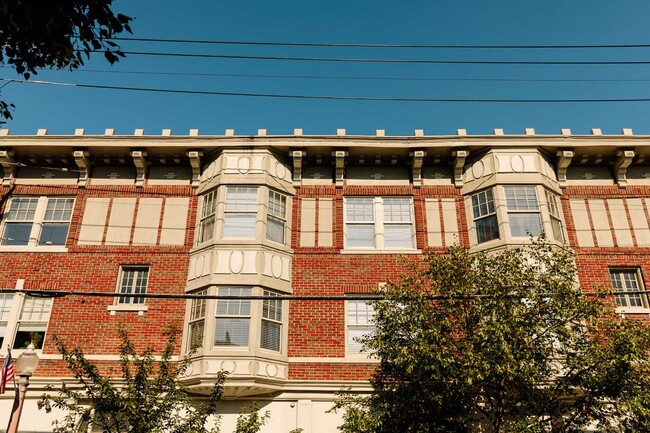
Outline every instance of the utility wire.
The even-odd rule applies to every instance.
[[[325,296],[311,295],[211,295],[184,294],[140,293],[132,293],[81,291],[46,290],[32,289],[0,289],[0,293],[23,293],[30,296],[52,298],[70,296],[105,297],[113,298],[117,297],[136,298],[171,299],[205,299],[228,300],[284,300],[307,301],[335,301],[358,300],[383,300],[387,297],[381,293],[369,293]],[[451,300],[505,298],[525,299],[530,296],[521,294],[498,295],[467,294],[469,295],[428,295],[427,299],[438,300]],[[600,297],[620,295],[643,294],[650,293],[650,290],[641,290],[637,291],[613,292],[580,292],[583,296],[594,297]],[[539,297],[552,296],[547,293],[540,293]]]
[[[231,92],[206,91],[136,87],[98,85],[29,80],[20,80],[0,78],[0,81],[7,81],[39,85],[46,85],[98,89],[133,91],[155,93],[184,94],[247,97],[285,99],[326,100],[366,101],[397,102],[438,103],[613,103],[650,102],[650,98],[616,98],[570,99],[509,99],[449,98],[423,98],[389,97],[340,96],[320,95],[309,95]]]
[[[523,78],[489,78],[469,77],[465,78],[461,77],[420,77],[372,76],[300,75],[261,74],[223,73],[195,72],[171,71],[124,71],[93,69],[82,69],[74,71],[74,73],[102,73],[122,75],[143,75],[168,76],[224,77],[251,78],[267,78],[329,80],[349,80],[372,81],[444,81],[469,82],[473,81],[478,82],[650,82],[650,78],[607,78],[601,79],[595,78],[573,79]],[[14,69],[8,66],[0,66],[0,68],[9,69]],[[54,70],[54,72],[70,72],[66,70]]]
[[[273,56],[236,55],[214,54],[182,53],[139,51],[121,51],[126,55],[132,55],[166,57],[197,58],[234,59],[259,60],[284,61],[327,62],[368,63],[386,63],[395,64],[399,63],[420,64],[452,64],[493,65],[649,65],[650,61],[523,61],[501,60],[462,60],[440,59],[390,59],[323,57],[307,57]]]
[[[221,45],[242,45],[267,46],[317,47],[388,48],[435,49],[545,49],[610,49],[633,48],[650,48],[650,44],[592,44],[582,45],[578,44],[570,45],[480,45],[436,44],[392,44],[370,43],[328,43],[306,42],[281,42],[257,41],[213,40],[169,39],[157,38],[116,37],[111,39],[117,41],[131,41],[144,42],[198,44]]]

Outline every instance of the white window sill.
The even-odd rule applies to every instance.
[[[146,312],[148,311],[148,306],[144,304],[114,304],[116,305],[111,305],[107,307],[107,309],[111,315],[115,315],[116,312],[138,312],[138,315],[142,316]]]
[[[344,249],[339,251],[341,255],[342,254],[401,254],[422,254],[422,250],[416,249]]]
[[[68,250],[65,246],[61,245],[52,246],[50,245],[30,246],[28,245],[2,245],[0,248],[0,253],[5,252],[27,252],[54,253],[67,252]]]
[[[650,308],[640,307],[617,307],[615,311],[619,314],[646,314],[650,315]]]

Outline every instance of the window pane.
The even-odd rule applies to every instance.
[[[35,349],[42,349],[45,334],[45,330],[25,330],[25,326],[19,325],[19,328],[16,334],[13,347],[15,349],[23,349],[27,348],[30,344],[34,344]]]
[[[412,225],[408,224],[384,224],[384,244],[385,248],[396,248],[413,249]]]
[[[511,234],[514,237],[526,237],[531,235],[538,236],[542,231],[541,221],[539,213],[509,213],[509,218]]]
[[[27,245],[29,241],[29,237],[32,229],[32,223],[6,223],[5,226],[1,244],[4,245]]]
[[[6,294],[0,294],[0,321],[4,321],[8,320],[11,308],[13,301],[13,294],[4,293]],[[1,351],[1,345],[0,348]]]
[[[70,198],[49,198],[47,204],[46,211],[44,217],[44,221],[69,221],[71,217],[73,206],[74,199]]]
[[[480,219],[475,221],[476,232],[477,236],[477,242],[481,243],[496,239],[499,239],[499,229],[496,214],[488,217]]]
[[[617,294],[615,295],[616,305],[623,307],[647,307],[647,296],[640,293],[631,293],[627,294],[626,292],[637,292],[642,290],[642,286],[638,278],[638,272],[635,268],[631,270],[615,270],[610,271],[612,286]]]
[[[33,220],[38,201],[38,198],[33,197],[31,198],[13,198],[8,212],[6,216],[6,220],[19,221],[31,221]]]
[[[286,196],[285,196],[274,191],[269,191],[269,195],[268,214],[276,217],[282,219],[286,219]]]
[[[346,222],[373,222],[374,220],[373,208],[374,198],[370,197],[369,198],[361,197],[354,197],[350,198],[347,198],[345,202],[346,208]]]
[[[216,319],[216,324],[214,344],[216,346],[247,346],[249,338],[249,328],[250,318],[222,318],[220,317]]]
[[[356,326],[352,327],[348,327],[347,350],[347,354],[355,354],[364,353],[365,351],[362,343],[357,340],[375,331],[375,326]]]
[[[558,240],[559,241],[564,241],[564,236],[561,221],[553,217],[551,217],[551,224],[553,232],[554,239]]]
[[[384,220],[387,222],[411,222],[411,198],[383,198]]]
[[[200,242],[205,242],[210,240],[214,238],[215,216],[211,215],[201,221],[200,231],[201,235]]]
[[[346,248],[362,248],[367,247],[372,248],[375,246],[374,237],[374,224],[348,224],[346,228]]]
[[[38,245],[65,245],[68,233],[69,223],[43,223]]]
[[[506,201],[508,210],[539,210],[539,206],[534,186],[505,186],[504,188],[506,197]]]
[[[145,294],[148,282],[148,268],[122,268],[122,277],[119,292],[125,294]],[[144,297],[138,297],[120,296],[118,299],[118,303],[144,304]]]
[[[267,320],[262,320],[260,345],[262,348],[276,351],[280,351],[281,333],[281,323],[272,322]]]
[[[225,213],[224,228],[224,237],[229,238],[255,238],[256,226],[256,213],[246,213],[242,214],[238,213]]]
[[[273,217],[269,216],[267,223],[266,231],[266,235],[267,239],[271,240],[278,243],[284,243],[284,238],[285,226],[284,221]]]
[[[205,322],[204,320],[200,320],[189,324],[189,339],[188,343],[190,350],[199,348],[203,346],[203,341]]]
[[[236,187],[227,187],[226,200],[226,204],[225,211],[238,211],[257,212],[257,187],[242,187],[238,186]]]
[[[493,194],[491,189],[477,193],[472,196],[472,202],[474,218],[478,218],[489,215],[495,213],[495,208],[494,203]]]

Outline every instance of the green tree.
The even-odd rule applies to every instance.
[[[110,39],[125,31],[131,33],[130,25],[132,18],[119,13],[114,13],[111,7],[114,0],[3,0],[0,4],[0,65],[7,64],[26,79],[36,74],[38,69],[49,68],[61,69],[68,68],[72,70],[81,67],[93,51],[102,51],[106,59],[112,64],[124,56],[119,46]],[[11,110],[14,106],[0,100],[0,118],[12,119]]]
[[[606,297],[585,295],[578,287],[573,255],[568,248],[553,247],[540,240],[526,249],[508,249],[497,252],[472,254],[462,247],[454,246],[445,254],[430,254],[421,262],[412,264],[409,272],[386,290],[386,299],[374,302],[376,331],[362,340],[380,362],[371,382],[374,390],[369,396],[342,395],[334,409],[344,411],[343,433],[411,432],[415,433],[479,431],[485,433],[520,432],[578,432],[590,425],[600,432],[650,432],[650,331],[647,325],[615,314]]]
[[[59,395],[52,398],[55,406],[67,412],[66,417],[54,426],[54,433],[70,433],[85,432],[89,423],[107,433],[219,433],[217,406],[223,394],[226,373],[221,372],[216,377],[213,389],[205,402],[198,404],[194,402],[189,392],[179,379],[189,366],[189,357],[177,362],[171,359],[177,346],[179,329],[171,327],[164,331],[166,341],[160,357],[156,359],[152,350],[148,349],[138,355],[124,328],[119,326],[118,331],[121,338],[120,357],[121,380],[117,380],[114,376],[102,374],[97,366],[86,358],[80,348],[69,349],[55,336],[57,348],[78,383],[72,386],[63,384],[59,390]],[[249,414],[240,415],[235,433],[257,433],[269,417],[268,413],[260,415],[258,408],[254,404]],[[209,430],[206,426],[212,417],[216,426]]]

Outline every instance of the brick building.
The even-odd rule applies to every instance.
[[[365,301],[344,298],[377,291],[383,283],[400,275],[400,256],[414,257],[460,242],[476,251],[526,243],[529,233],[545,232],[552,242],[567,243],[576,250],[580,281],[585,289],[614,286],[619,311],[649,321],[650,307],[647,295],[626,293],[644,288],[643,278],[650,270],[650,136],[636,136],[624,129],[621,135],[604,135],[594,128],[589,135],[574,135],[566,129],[559,135],[538,135],[530,128],[522,135],[512,135],[468,136],[463,129],[453,136],[428,136],[417,130],[413,136],[348,136],[343,129],[334,136],[306,136],[299,130],[288,136],[269,136],[261,129],[256,136],[239,136],[229,129],[224,136],[202,136],[194,129],[187,135],[144,135],[140,129],[133,135],[85,135],[83,129],[70,136],[52,136],[42,129],[34,136],[11,136],[7,130],[0,130],[0,164],[4,170],[0,194],[0,288],[20,290],[0,293],[0,337],[3,347],[12,347],[16,357],[34,335],[41,361],[29,389],[21,431],[46,433],[57,414],[35,409],[46,385],[59,383],[68,374],[52,342],[53,334],[72,346],[79,346],[105,370],[116,367],[117,323],[124,323],[137,346],[162,347],[161,326],[175,322],[184,328],[180,357],[193,345],[199,346],[186,380],[197,395],[207,393],[216,371],[229,370],[223,424],[224,432],[233,425],[240,408],[253,399],[272,414],[265,431],[284,432],[300,426],[307,433],[335,432],[341,418],[328,412],[336,392],[346,385],[361,392],[369,389],[366,381],[375,364],[354,338],[372,330],[372,311]],[[233,295],[241,299],[181,299],[134,296],[169,294]],[[6,422],[14,393],[0,395],[0,422]],[[281,300],[281,295],[341,297],[333,300]],[[32,296],[48,290],[77,294],[57,297]],[[113,297],[82,295],[91,293],[118,294]]]

